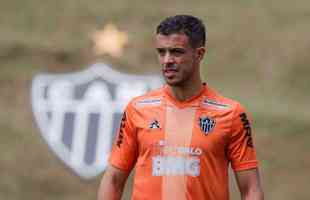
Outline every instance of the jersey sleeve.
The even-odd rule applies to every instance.
[[[111,155],[110,153],[109,163],[113,166],[126,171],[130,171],[134,166],[137,158],[137,151],[138,145],[137,147],[136,129],[133,122],[133,113],[129,104],[125,110],[123,114],[117,136],[113,145]]]
[[[248,169],[255,168],[258,166],[258,162],[256,158],[256,154],[255,149],[253,144],[251,124],[244,109],[239,103],[236,107],[232,120],[231,135],[228,148],[228,157],[231,163],[232,169],[235,171],[247,170]]]

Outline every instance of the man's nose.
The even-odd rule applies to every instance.
[[[168,52],[164,55],[164,63],[166,64],[175,62],[174,61],[174,59],[172,55]]]

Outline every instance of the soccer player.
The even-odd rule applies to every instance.
[[[262,200],[263,196],[258,169],[258,164],[252,139],[250,122],[244,109],[238,102],[224,97],[201,81],[200,74],[200,64],[206,52],[206,34],[205,27],[200,19],[186,15],[178,15],[167,18],[160,23],[156,31],[156,48],[159,61],[166,84],[161,88],[131,100],[124,112],[119,131],[109,159],[109,164],[103,177],[98,194],[98,200],[117,200],[121,199],[122,192],[129,173],[135,166],[132,200],[229,200],[228,169],[230,165],[234,171],[241,195],[241,200]]]

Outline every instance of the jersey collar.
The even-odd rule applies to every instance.
[[[199,92],[195,95],[191,97],[190,98],[183,101],[181,101],[177,99],[173,96],[171,91],[168,85],[165,85],[163,89],[164,91],[165,96],[168,101],[174,105],[180,108],[182,108],[190,106],[199,106],[200,101],[203,96],[205,96],[205,94],[208,90],[207,84],[205,83],[203,83],[201,88]]]

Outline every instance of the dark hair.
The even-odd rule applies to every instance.
[[[187,15],[175,15],[177,16],[172,16],[165,19],[158,25],[156,30],[156,34],[168,35],[178,33],[185,34],[189,39],[190,45],[194,48],[205,46],[207,34],[206,36],[206,30],[205,26],[201,20],[193,16]]]

